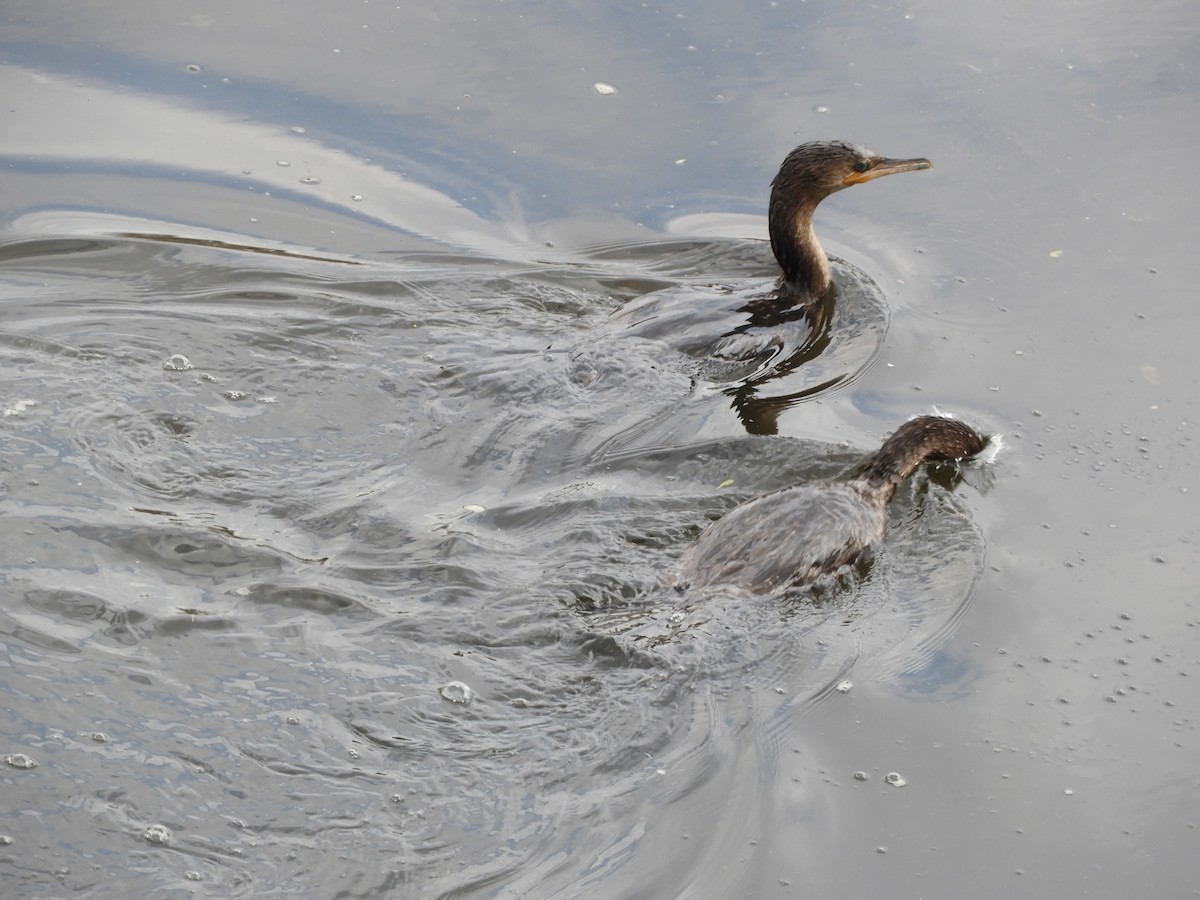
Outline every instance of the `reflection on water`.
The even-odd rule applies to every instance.
[[[589,334],[584,343],[588,353],[609,358],[636,341],[657,342],[665,352],[681,354],[694,360],[693,372],[704,382],[720,386],[749,433],[776,434],[779,414],[804,400],[826,395],[835,387],[846,387],[876,359],[887,328],[887,306],[877,286],[862,272],[844,261],[831,260],[835,283],[818,305],[779,309],[771,302],[772,280],[760,278],[746,286],[705,284],[657,291],[638,297],[612,316],[602,331],[612,341],[597,348],[597,335]],[[746,256],[762,249],[761,241],[747,245]]]
[[[201,881],[209,892],[245,897],[268,881],[288,893],[336,883],[357,894],[577,894],[587,886],[657,882],[653,849],[672,833],[674,800],[702,810],[738,784],[743,799],[712,823],[690,822],[687,869],[704,878],[707,839],[751,819],[777,760],[769,725],[786,711],[825,701],[861,658],[881,677],[936,690],[938,646],[973,594],[983,543],[950,493],[920,477],[894,503],[892,538],[863,579],[817,604],[716,593],[681,595],[663,585],[682,549],[708,519],[753,494],[798,480],[837,476],[861,461],[853,450],[744,433],[770,400],[785,410],[823,386],[852,380],[876,355],[887,317],[878,291],[851,266],[838,267],[839,298],[818,355],[796,363],[812,342],[773,349],[722,380],[705,354],[632,329],[614,311],[648,287],[669,285],[720,243],[609,248],[568,266],[505,270],[470,258],[399,258],[387,264],[246,252],[232,245],[156,238],[14,240],[0,248],[6,295],[0,357],[6,376],[3,459],[8,597],[0,623],[10,668],[2,734],[42,765],[9,781],[10,806],[28,814],[3,826],[28,848],[24,885],[34,889],[67,865],[66,888],[90,887],[80,859],[124,852],[139,864],[104,876],[130,894]],[[764,248],[730,241],[731,279],[757,276]],[[469,687],[469,703],[445,698],[452,681]],[[172,853],[149,858],[149,842]]]
[[[175,4],[10,4],[5,21],[0,202],[9,257],[0,263],[0,499],[6,519],[0,607],[1,875],[5,896],[357,896],[886,897],[1186,895],[1194,891],[1195,673],[1194,233],[1195,8],[1185,2],[978,6],[966,17],[942,2],[871,8],[811,3],[649,5],[471,3],[418,14],[407,4],[299,2],[282,17],[273,3],[180,10]],[[689,237],[763,237],[762,200],[781,153],[801,140],[837,136],[931,154],[939,168],[917,183],[850,191],[821,213],[821,237],[879,282],[893,316],[878,364],[849,387],[813,377],[827,354],[754,388],[766,400],[817,390],[778,412],[779,453],[761,436],[770,421],[702,359],[608,332],[609,315],[648,292],[767,282],[775,274],[765,244]],[[702,524],[743,498],[802,477],[838,475],[906,416],[937,404],[1010,433],[1001,492],[924,485],[898,497],[891,540],[864,580],[817,611],[657,593],[658,579]],[[986,527],[989,560],[969,616],[955,621],[980,555],[962,510]],[[470,705],[447,702],[436,690],[460,679],[477,692]],[[682,238],[669,252],[645,236],[662,229]]]

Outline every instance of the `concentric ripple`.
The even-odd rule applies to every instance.
[[[41,239],[0,245],[7,315],[0,329],[0,365],[6,373],[0,499],[9,528],[2,562],[9,601],[0,612],[0,637],[14,670],[4,684],[6,749],[40,762],[10,785],[12,807],[31,811],[20,840],[55,848],[42,862],[67,871],[127,844],[176,854],[212,894],[309,893],[316,882],[363,894],[579,896],[615,875],[670,892],[644,849],[692,832],[679,858],[703,874],[708,843],[746,827],[778,761],[772,724],[823,701],[844,676],[869,670],[902,690],[941,691],[954,679],[938,650],[972,595],[983,545],[948,486],[923,479],[897,497],[891,539],[864,578],[820,599],[753,599],[719,591],[681,595],[667,584],[680,553],[710,518],[749,496],[795,481],[840,476],[861,458],[843,447],[745,433],[768,430],[766,414],[849,383],[874,359],[887,319],[876,291],[840,265],[841,292],[826,345],[792,369],[776,353],[726,360],[670,348],[666,337],[626,333],[613,311],[648,288],[689,283],[680,267],[727,258],[732,278],[758,277],[762,247],[744,242],[627,246],[540,270],[451,256],[375,263],[251,252],[166,239]],[[177,878],[147,864],[121,885],[148,894]],[[747,800],[709,823],[680,821],[681,810],[719,809],[732,791]],[[88,889],[82,873],[54,889]],[[351,876],[332,861],[356,859]]]

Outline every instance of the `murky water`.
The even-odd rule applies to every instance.
[[[0,174],[0,505],[5,515],[0,602],[0,878],[13,896],[712,897],[723,896],[1184,896],[1194,893],[1196,659],[1191,444],[1194,386],[1186,151],[1200,128],[1184,6],[991,12],[981,25],[936,5],[872,13],[716,6],[614,15],[584,8],[452,10],[426,18],[395,8],[309,6],[284,23],[238,8],[193,14],[133,4],[59,13],[30,5],[7,10],[0,81],[7,99]],[[924,470],[896,495],[889,538],[868,571],[814,597],[753,598],[730,591],[678,592],[665,584],[684,548],[706,523],[740,501],[786,484],[846,474],[904,417],[943,407],[1006,439],[994,464]],[[841,261],[829,327],[813,335],[804,324],[730,332],[728,311],[769,284],[774,272],[761,214],[778,159],[800,138],[854,137],[893,155],[929,154],[936,170],[839,193],[820,208],[818,232]]]
[[[779,485],[849,470],[861,455],[817,441],[703,436],[706,430],[742,431],[738,397],[697,373],[704,360],[641,334],[613,312],[622,299],[606,273],[652,270],[660,280],[692,261],[676,242],[639,246],[634,260],[607,248],[567,270],[506,271],[465,258],[387,262],[293,259],[170,240],[14,240],[0,254],[10,286],[4,366],[10,375],[6,629],[13,665],[9,734],[37,733],[27,743],[53,784],[26,782],[44,805],[72,803],[74,772],[100,762],[112,787],[81,812],[97,856],[114,832],[157,827],[202,883],[235,893],[264,877],[299,893],[312,873],[288,866],[299,849],[378,860],[361,863],[356,889],[376,893],[398,879],[432,896],[515,882],[549,865],[539,884],[571,891],[606,854],[624,855],[631,828],[652,829],[655,808],[704,795],[741,738],[761,731],[793,704],[826,695],[864,655],[900,676],[938,679],[928,660],[972,596],[984,549],[979,531],[945,490],[922,478],[897,503],[893,538],[865,583],[834,593],[818,609],[803,600],[752,602],[734,592],[682,595],[664,584],[687,540],[730,503]],[[846,266],[829,355],[779,378],[848,381],[875,355],[882,332],[879,298]],[[577,819],[589,852],[563,855],[564,832]],[[840,346],[858,341],[860,366],[835,375]],[[776,753],[765,750],[743,778],[764,784]],[[701,866],[710,826],[697,823],[694,866]]]

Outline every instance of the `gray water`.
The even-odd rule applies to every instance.
[[[982,8],[789,5],[602,8],[508,4],[423,11],[376,4],[169,7],[12,5],[0,18],[0,302],[2,546],[0,883],[5,896],[624,897],[1121,897],[1195,894],[1197,654],[1192,451],[1195,203],[1196,35],[1184,4]],[[813,598],[748,598],[733,591],[678,592],[665,583],[689,540],[725,509],[775,487],[848,473],[903,419],[936,407],[1004,437],[992,462],[923,471],[896,496],[889,538],[865,575]],[[758,289],[774,276],[763,216],[768,181],[791,145],[821,136],[854,139],[893,156],[929,155],[936,169],[847,190],[821,205],[817,229],[839,262],[836,312],[820,354],[724,364],[630,323],[636,304]]]

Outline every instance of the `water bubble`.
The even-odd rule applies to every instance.
[[[474,697],[474,692],[472,688],[464,682],[458,681],[450,681],[437,690],[444,700],[465,705],[471,703]]]
[[[599,82],[593,83],[593,88],[598,95],[607,96],[615,94],[617,91],[616,87],[610,84]]]
[[[297,134],[306,134],[306,128],[301,126],[294,126],[289,129],[292,133]]]
[[[198,73],[202,71],[202,67],[197,64],[187,64],[184,68],[186,72],[191,73]]]
[[[864,771],[859,770],[854,772],[852,777],[856,780],[861,781],[865,781],[869,780],[869,775]]]
[[[884,776],[884,781],[888,784],[895,787],[903,787],[908,783],[898,772],[891,772]]]
[[[107,743],[109,739],[108,735],[102,732],[94,732],[90,734],[91,741],[98,743]]]
[[[0,834],[0,846],[5,846],[10,845],[14,842],[14,838],[12,836],[5,834]]]
[[[354,194],[350,196],[353,202],[361,202],[363,199],[363,195],[359,194]]]
[[[311,185],[317,185],[321,183],[321,178],[314,176],[305,176],[300,179],[300,184]]]
[[[840,693],[847,693],[853,688],[853,684],[850,680],[845,680],[836,685],[836,691]]]
[[[284,160],[277,160],[276,165],[280,167],[290,167],[291,165],[290,161]]]
[[[232,401],[238,401],[245,400],[248,396],[245,392],[236,390],[231,390],[224,392],[223,396]]]
[[[199,881],[203,879],[200,872],[193,870],[189,870],[185,872],[185,879],[192,881]]]
[[[830,107],[823,105],[818,105],[813,108],[813,112],[820,114],[824,114],[830,112]]]
[[[166,826],[159,824],[152,824],[146,828],[143,834],[143,839],[150,843],[157,844],[166,844],[170,842],[172,836],[170,831]]]
[[[36,768],[39,764],[35,759],[23,753],[4,755],[4,762],[15,768],[24,769],[31,769]]]
[[[186,356],[179,354],[173,354],[163,361],[162,368],[167,371],[186,371],[194,368]]]

